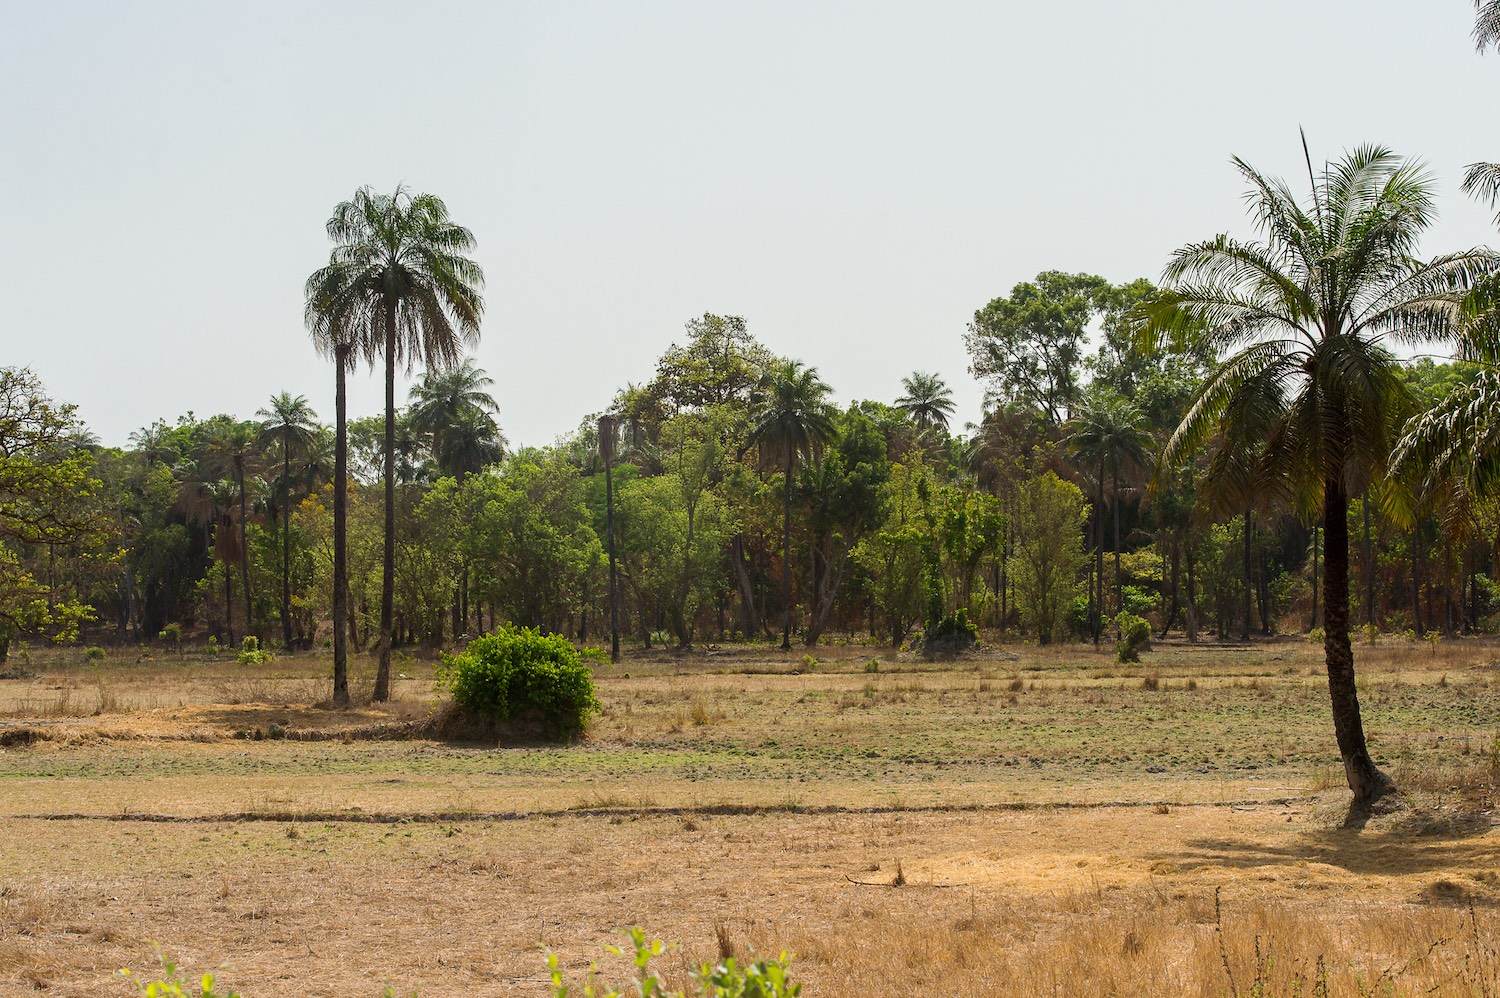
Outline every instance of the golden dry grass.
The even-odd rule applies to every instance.
[[[1359,832],[1338,830],[1342,800],[1317,649],[1291,641],[1246,647],[1165,647],[1128,670],[1088,648],[1022,649],[942,667],[862,647],[820,651],[817,664],[763,650],[639,657],[599,674],[604,711],[580,745],[509,747],[379,739],[404,726],[421,728],[433,707],[429,662],[403,661],[396,704],[338,713],[320,706],[323,661],[293,657],[250,669],[221,661],[40,661],[37,678],[0,682],[0,994],[127,995],[115,967],[152,968],[152,939],[194,972],[213,968],[244,994],[378,995],[382,979],[426,995],[544,994],[543,948],[551,946],[578,972],[628,923],[683,944],[663,965],[676,973],[729,947],[794,951],[811,995],[884,994],[908,985],[926,994],[1314,994],[1321,964],[1328,994],[1494,994],[1500,836],[1495,831],[1495,646],[1477,642],[1360,647],[1363,697],[1374,751],[1409,791],[1406,807]]]

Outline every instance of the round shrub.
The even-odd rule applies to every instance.
[[[1151,629],[1149,622],[1138,616],[1125,611],[1116,615],[1115,622],[1121,638],[1116,644],[1117,658],[1120,663],[1130,663],[1139,662],[1140,651],[1150,649]]]
[[[539,724],[555,735],[572,736],[581,732],[589,716],[599,709],[593,679],[581,653],[568,640],[558,635],[543,636],[537,629],[509,627],[474,640],[458,655],[444,657],[437,676],[450,691],[456,703],[467,712],[501,721]]]

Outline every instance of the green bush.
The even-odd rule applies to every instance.
[[[85,658],[90,661],[101,661],[105,656],[105,652],[100,646],[91,646],[85,650]]]
[[[966,608],[960,608],[957,612],[938,621],[923,637],[922,649],[926,657],[953,657],[974,647],[978,642],[978,628],[968,617]]]
[[[801,985],[791,981],[788,974],[789,956],[784,951],[778,959],[756,961],[741,968],[732,955],[718,964],[702,964],[692,972],[697,998],[796,998],[801,992]],[[686,998],[685,992],[667,991],[662,980],[649,970],[650,959],[664,953],[667,948],[660,940],[647,942],[643,929],[633,928],[625,932],[631,943],[630,950],[612,946],[608,948],[611,953],[632,957],[638,973],[633,983],[633,993],[644,998]],[[582,987],[565,983],[555,954],[549,952],[547,958],[554,998],[568,998],[574,994],[592,998],[623,998],[624,992],[600,987],[597,983],[597,964],[592,968]]]
[[[1314,627],[1309,631],[1307,636],[1309,642],[1315,645],[1322,645],[1326,639],[1326,631],[1320,627]]]
[[[158,634],[158,639],[170,648],[175,649],[180,645],[182,638],[182,628],[180,623],[173,622],[167,624]]]
[[[246,636],[243,640],[241,649],[237,657],[238,664],[245,665],[255,665],[273,661],[275,656],[271,652],[261,649],[258,639],[254,636]]]
[[[1149,622],[1138,616],[1125,611],[1116,615],[1114,621],[1121,638],[1116,644],[1117,660],[1122,663],[1140,662],[1140,652],[1150,649],[1151,629]]]
[[[558,635],[543,636],[537,629],[508,627],[472,641],[460,655],[444,656],[438,671],[439,682],[447,687],[457,704],[467,712],[501,721],[537,722],[563,736],[580,734],[590,715],[599,709],[593,679],[583,656],[568,640]]]

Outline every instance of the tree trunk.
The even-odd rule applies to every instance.
[[[253,620],[253,606],[249,572],[249,556],[247,536],[247,518],[248,508],[245,481],[243,459],[236,459],[236,468],[240,498],[240,521],[239,528],[241,548],[240,553],[240,561],[245,607],[245,632],[247,636],[254,631]]]
[[[378,667],[372,699],[376,702],[389,701],[394,581],[395,537],[395,420],[396,310],[395,301],[386,302],[384,355],[385,365],[385,418],[383,447],[384,473],[384,526],[380,633],[378,649]]]
[[[1375,563],[1373,559],[1369,506],[1369,492],[1367,487],[1363,494],[1362,506],[1364,533],[1364,567],[1366,595],[1366,623],[1373,628],[1375,621]]]
[[[1411,572],[1413,625],[1416,633],[1420,636],[1425,634],[1422,615],[1421,600],[1420,557],[1419,547],[1420,539],[1418,528],[1414,528],[1411,541]]]
[[[816,602],[812,622],[805,638],[805,645],[815,646],[826,626],[827,619],[837,599],[850,550],[846,548],[843,552],[836,568],[830,577],[825,575],[824,584],[825,592],[815,595]]]
[[[1312,558],[1312,575],[1313,603],[1311,620],[1309,630],[1317,629],[1319,621],[1319,594],[1318,589],[1319,571],[1319,527],[1315,524],[1313,529]]]
[[[611,634],[611,661],[617,663],[620,658],[616,549],[613,521],[612,472],[610,458],[606,454],[605,459],[606,491],[606,519],[609,565],[609,615]]]
[[[1112,509],[1113,531],[1113,554],[1115,581],[1115,639],[1119,641],[1121,637],[1118,618],[1123,609],[1123,585],[1121,567],[1120,513],[1119,496],[1119,478],[1117,470],[1112,478]]]
[[[226,617],[225,621],[228,647],[232,651],[234,647],[234,635],[232,623],[233,604],[232,593],[232,571],[229,561],[223,563],[225,578],[225,603]]]
[[[1348,784],[1354,796],[1351,820],[1367,813],[1373,802],[1393,789],[1390,779],[1376,767],[1368,752],[1357,694],[1353,652],[1348,629],[1348,572],[1349,550],[1347,523],[1347,501],[1340,476],[1332,476],[1326,481],[1324,514],[1326,547],[1324,581],[1325,655],[1335,733]]]
[[[792,611],[790,587],[790,564],[789,553],[791,506],[791,497],[795,450],[789,446],[785,470],[782,584],[784,607],[784,627],[781,648],[786,651],[791,649],[790,635],[792,620]]]
[[[1172,549],[1170,565],[1171,579],[1171,602],[1169,610],[1165,612],[1160,637],[1165,639],[1176,619],[1179,610],[1180,546],[1174,543]],[[1163,571],[1163,589],[1165,589],[1167,573]],[[1162,599],[1165,603],[1165,592]]]
[[[346,372],[350,347],[337,347],[335,353],[336,377],[336,430],[333,516],[334,524],[333,619],[333,703],[336,708],[347,708],[350,704],[347,662],[348,631],[347,538],[347,472],[348,452],[347,429]]]
[[[753,586],[745,562],[745,548],[743,534],[738,534],[732,539],[730,557],[741,602],[742,618],[742,631],[746,640],[752,640],[760,630],[760,624],[755,603]]]
[[[284,649],[289,652],[292,647],[292,634],[290,608],[290,572],[289,563],[290,525],[289,490],[288,486],[290,453],[285,436],[282,441],[284,463],[282,483],[282,517],[283,521],[282,540],[282,599],[281,614],[283,629]]]
[[[1196,594],[1191,527],[1184,531],[1184,541],[1186,560],[1186,583],[1187,587],[1186,618],[1187,638],[1190,643],[1196,643],[1198,639],[1198,630],[1196,612]]]
[[[1247,507],[1243,515],[1243,534],[1244,538],[1243,551],[1243,609],[1241,636],[1243,641],[1249,641],[1252,613],[1251,605],[1252,599],[1251,558],[1252,539],[1251,535],[1252,523],[1250,509]]]

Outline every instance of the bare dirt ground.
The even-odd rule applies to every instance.
[[[1343,802],[1316,648],[1292,641],[1241,648],[1163,648],[1129,671],[1088,649],[1014,649],[941,668],[892,658],[866,672],[879,649],[835,649],[813,663],[767,651],[640,657],[599,673],[604,711],[579,745],[494,747],[417,738],[436,707],[428,663],[406,661],[394,705],[340,713],[320,707],[322,660],[295,658],[248,669],[221,662],[129,657],[100,664],[37,654],[33,678],[0,682],[0,994],[129,995],[116,968],[154,969],[153,943],[195,974],[210,970],[245,995],[377,995],[387,980],[402,995],[546,995],[544,957],[550,947],[576,977],[614,941],[628,924],[681,944],[661,965],[675,974],[725,951],[790,952],[810,994],[1314,994],[1321,973],[1328,994],[1497,994],[1500,839],[1491,819],[1496,790],[1497,648],[1457,640],[1432,649],[1396,643],[1360,649],[1361,690],[1374,752],[1408,791],[1402,808],[1357,831],[1339,828]]]

